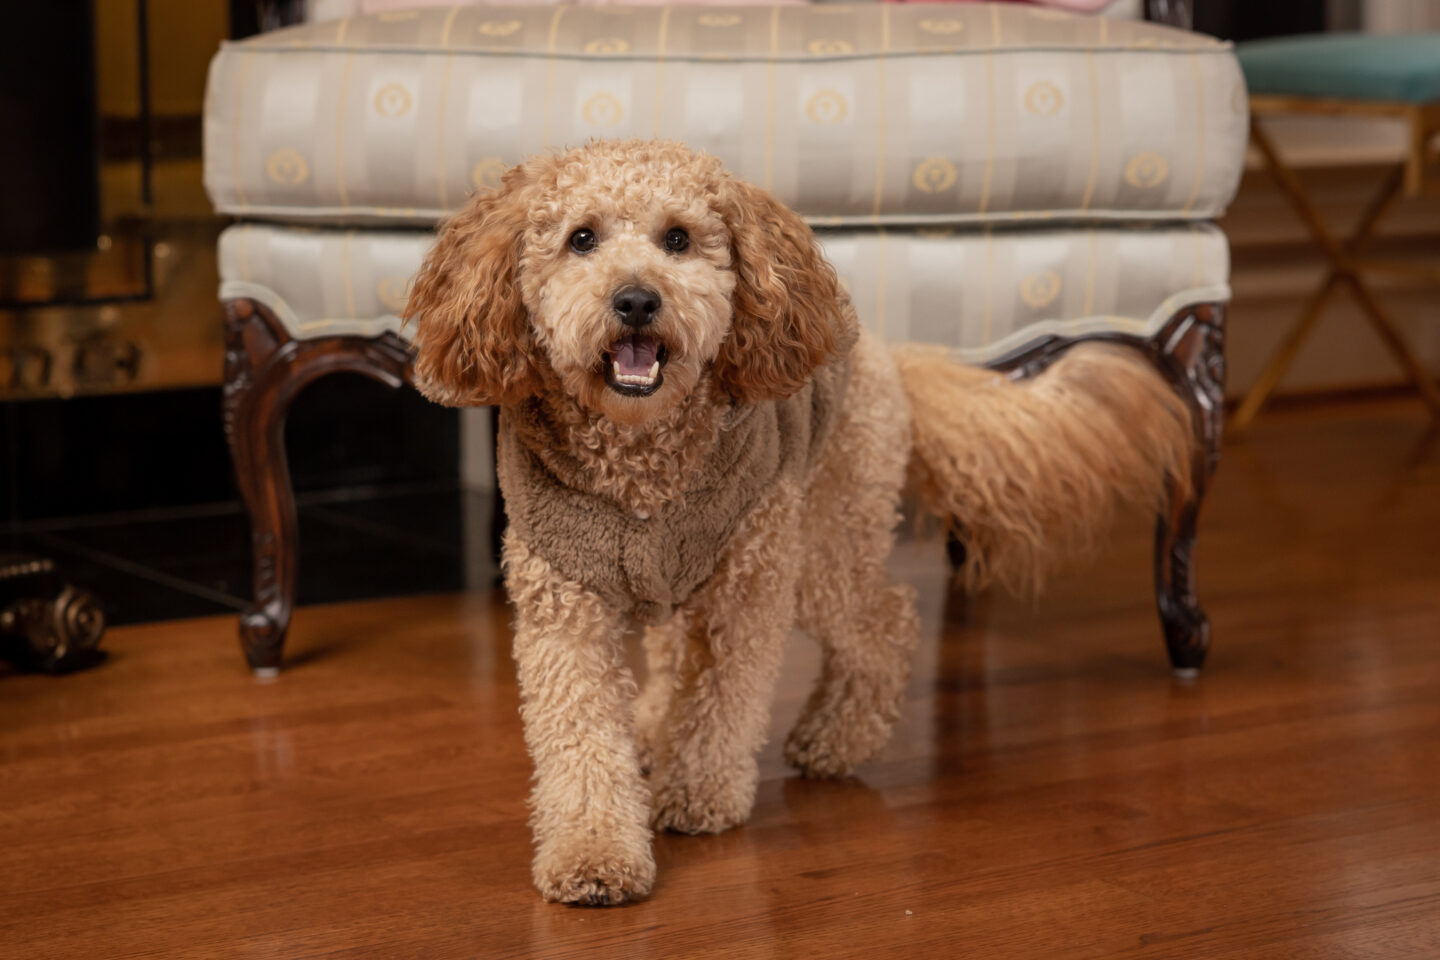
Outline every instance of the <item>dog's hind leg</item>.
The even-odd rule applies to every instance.
[[[862,521],[869,528],[857,530],[853,523],[843,533],[845,543],[831,543],[828,549],[811,548],[799,594],[799,624],[817,638],[822,648],[821,676],[786,743],[785,759],[808,776],[824,777],[843,776],[884,747],[898,713],[920,627],[911,586],[891,584],[883,566],[894,536],[887,523],[894,510],[891,503],[873,503],[874,514]]]
[[[909,449],[909,412],[890,357],[865,337],[855,355],[847,405],[807,491],[802,527],[805,544],[804,575],[798,587],[798,623],[822,645],[822,674],[786,744],[786,760],[809,776],[843,776],[884,746],[897,715],[920,630],[913,587],[892,584],[885,568],[899,520],[899,503]]]
[[[744,518],[727,542],[717,570],[708,583],[686,604],[683,636],[675,657],[668,704],[660,724],[651,728],[657,734],[650,780],[654,798],[652,820],[656,828],[688,833],[718,832],[749,819],[758,779],[756,756],[768,733],[771,702],[786,640],[794,619],[795,585],[799,568],[799,491],[789,482],[781,482]]]

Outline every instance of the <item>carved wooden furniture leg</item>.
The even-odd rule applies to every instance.
[[[380,338],[340,337],[293,340],[268,308],[251,300],[227,301],[226,344],[223,398],[224,423],[236,470],[237,481],[250,518],[254,567],[253,602],[240,617],[240,637],[245,658],[257,675],[274,675],[278,670],[295,598],[298,534],[296,512],[284,444],[285,418],[292,400],[307,384],[332,372],[357,372],[397,388],[408,380],[410,355],[404,343],[390,333]]]
[[[1179,483],[1172,484],[1169,502],[1158,517],[1155,540],[1155,579],[1157,604],[1169,657],[1177,677],[1195,678],[1206,657],[1210,639],[1209,622],[1197,599],[1193,556],[1198,515],[1218,460],[1222,435],[1225,374],[1223,307],[1201,306],[1172,320],[1153,342],[1154,359],[1187,402],[1191,410],[1196,440],[1192,462],[1192,486],[1188,497]]]
[[[1125,334],[1103,333],[1080,338],[1049,337],[991,363],[990,367],[1019,380],[1039,374],[1075,344],[1089,340],[1124,344],[1144,351],[1187,403],[1191,411],[1195,437],[1192,462],[1193,484],[1188,498],[1178,484],[1173,484],[1169,499],[1158,520],[1155,547],[1155,576],[1157,604],[1170,660],[1177,676],[1194,677],[1203,663],[1209,644],[1209,623],[1196,597],[1193,557],[1197,520],[1209,482],[1217,465],[1222,435],[1225,373],[1223,304],[1202,304],[1183,310],[1170,318],[1159,332],[1148,340]]]

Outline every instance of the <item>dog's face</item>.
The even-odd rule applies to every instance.
[[[540,174],[544,193],[556,201],[530,217],[520,261],[519,282],[537,343],[566,390],[585,405],[620,420],[634,421],[670,406],[692,390],[707,365],[714,361],[731,327],[731,299],[735,285],[728,229],[714,204],[717,181],[713,167],[679,151],[636,150],[635,161],[609,151],[590,149],[565,158]]]
[[[412,290],[405,317],[418,320],[416,382],[431,399],[456,405],[515,403],[555,386],[585,407],[621,422],[637,423],[666,413],[708,376],[739,402],[791,394],[805,383],[814,367],[846,348],[855,335],[832,269],[822,259],[808,227],[767,193],[729,177],[715,159],[667,142],[597,142],[561,155],[536,158],[506,173],[500,191],[477,197],[445,225]]]

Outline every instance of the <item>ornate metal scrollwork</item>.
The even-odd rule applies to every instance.
[[[64,581],[51,560],[23,555],[0,558],[0,653],[25,669],[51,673],[65,673],[91,666],[104,660],[106,655],[97,648],[105,628],[104,610],[92,594]]]

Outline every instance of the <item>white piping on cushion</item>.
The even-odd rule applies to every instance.
[[[1031,323],[984,347],[966,348],[952,348],[942,345],[918,343],[914,345],[948,352],[961,362],[972,365],[983,365],[1050,335],[1072,338],[1109,332],[1126,334],[1144,338],[1152,336],[1161,330],[1171,317],[1185,308],[1206,303],[1224,303],[1232,299],[1229,284],[1217,284],[1188,289],[1167,297],[1146,319],[1104,315],[1067,320],[1054,320]]]
[[[293,339],[313,339],[332,336],[349,336],[377,338],[387,333],[393,333],[406,339],[401,332],[402,320],[393,314],[385,314],[372,318],[325,318],[301,320],[283,297],[269,287],[248,281],[228,280],[220,283],[219,296],[222,301],[233,299],[250,299],[262,304],[273,313]]]
[[[1211,221],[1225,214],[1224,206],[1197,207],[1187,213],[1178,209],[1136,210],[1112,209],[1075,209],[996,211],[985,213],[910,213],[835,215],[801,214],[801,218],[811,227],[930,227],[992,225],[997,226],[1044,224],[1057,226],[1098,222],[1161,222],[1167,224]],[[304,226],[322,228],[348,226],[395,230],[411,228],[431,229],[459,208],[444,210],[432,207],[330,206],[303,207],[245,204],[236,201],[216,204],[217,213],[269,222],[278,226]]]
[[[1232,296],[1229,284],[1213,284],[1188,289],[1169,296],[1145,319],[1106,315],[1031,323],[984,347],[954,348],[945,345],[910,342],[906,345],[947,352],[963,363],[982,365],[1050,335],[1072,338],[1109,332],[1148,337],[1158,332],[1171,317],[1185,308],[1206,303],[1228,302]],[[331,336],[351,336],[377,338],[387,333],[393,333],[405,340],[400,318],[388,313],[371,319],[351,318],[315,319],[301,322],[285,300],[269,287],[245,281],[224,281],[220,287],[220,299],[252,299],[270,309],[293,339],[313,339]]]

